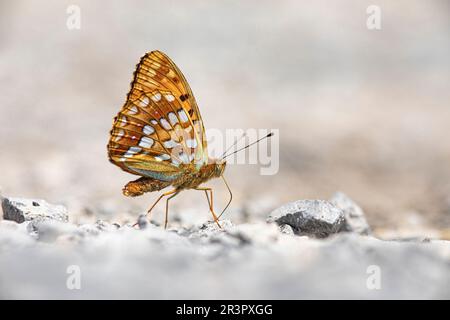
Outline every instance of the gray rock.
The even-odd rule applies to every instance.
[[[68,222],[68,218],[67,209],[63,206],[50,204],[44,200],[38,199],[29,199],[8,197],[10,198],[2,198],[3,219],[10,220],[20,223],[27,221],[40,220],[55,220],[61,222]]]
[[[341,230],[342,231],[354,232],[359,234],[366,235],[371,234],[371,230],[369,224],[368,224],[363,211],[356,203],[343,193],[337,191],[329,201],[344,212],[345,221]]]
[[[314,236],[319,238],[323,238],[340,231],[344,223],[344,215],[343,211],[327,201],[321,200],[300,200],[286,204],[270,213],[268,221],[277,223],[280,225],[287,225],[291,226],[296,234]]]

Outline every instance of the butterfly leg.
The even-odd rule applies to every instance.
[[[204,189],[205,193],[208,203],[208,207],[211,208],[211,205],[210,200],[208,194],[208,192],[209,191],[205,190]]]
[[[166,209],[165,218],[164,229],[168,228],[167,227],[168,221],[168,212],[169,200],[176,196],[177,194],[178,196],[179,191],[174,190],[177,191],[172,195],[166,199]]]
[[[178,191],[175,189],[168,192],[164,193],[158,197],[158,198],[153,204],[147,212],[148,218],[149,220],[150,218],[150,214],[152,210],[163,197],[176,193]],[[137,222],[131,227],[136,227],[134,226],[138,225],[138,222]]]
[[[161,195],[160,196],[154,203],[147,212],[147,215],[151,215],[150,214],[152,210],[161,199],[166,196],[176,193],[178,191],[175,189],[173,190],[172,190],[168,192],[164,193]]]
[[[213,200],[213,192],[211,188],[196,188],[195,190],[205,191],[205,192],[208,202],[211,214],[212,214],[214,221],[219,227],[220,228],[222,228],[216,215],[214,211]],[[210,198],[209,200],[208,194],[208,190],[210,193]]]

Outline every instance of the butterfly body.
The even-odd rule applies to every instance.
[[[159,51],[153,51],[144,55],[137,66],[127,99],[119,114],[114,118],[114,122],[107,148],[110,161],[125,171],[140,176],[137,180],[129,182],[123,189],[123,195],[134,197],[149,192],[158,191],[170,186],[175,189],[163,194],[150,209],[164,196],[173,195],[167,199],[166,210],[166,225],[169,199],[185,189],[193,189],[205,191],[214,219],[218,225],[216,214],[214,214],[212,200],[212,190],[199,185],[215,177],[223,177],[225,166],[225,161],[208,158],[207,142],[202,119],[196,102],[188,83],[179,69],[165,54]],[[210,192],[211,201],[207,193]]]
[[[123,194],[132,197],[136,197],[148,192],[158,191],[170,186],[176,187],[177,192],[186,189],[194,189],[211,179],[220,177],[223,174],[226,164],[225,162],[218,162],[205,165],[198,170],[195,167],[185,168],[186,174],[181,176],[172,182],[168,182],[146,177],[142,177],[134,181],[129,182],[123,189]]]

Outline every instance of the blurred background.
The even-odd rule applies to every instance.
[[[136,178],[108,162],[106,149],[113,118],[124,103],[135,66],[145,52],[157,49],[166,52],[177,64],[188,79],[200,107],[206,128],[256,128],[279,129],[280,165],[278,175],[262,176],[257,165],[232,165],[227,168],[226,175],[234,193],[234,201],[226,216],[234,221],[264,219],[273,208],[297,199],[329,199],[335,191],[343,191],[363,208],[372,227],[381,230],[398,230],[415,228],[444,229],[450,226],[450,9],[450,2],[445,0],[362,1],[358,0],[328,1],[121,1],[0,1],[0,187],[4,195],[41,198],[68,206],[73,222],[101,219],[119,223],[134,219],[156,199],[157,193],[128,199],[120,193],[124,184]],[[186,191],[171,202],[171,221],[182,223],[203,221],[210,218],[203,192]],[[368,5],[381,7],[381,30],[369,30],[366,25]],[[67,29],[67,8],[73,4],[81,9],[81,29]],[[227,194],[221,180],[210,182],[216,191],[217,212],[226,202]],[[162,205],[153,213],[156,220],[162,219]]]

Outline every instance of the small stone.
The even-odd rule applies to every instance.
[[[280,232],[284,234],[290,235],[294,235],[295,234],[293,228],[291,226],[287,224],[282,224],[284,225],[280,225],[279,228]]]
[[[97,224],[85,224],[78,226],[76,231],[75,233],[79,236],[83,237],[94,236],[98,236],[102,231]]]
[[[12,197],[8,198],[2,198],[3,219],[10,220],[20,223],[27,221],[40,220],[54,220],[62,222],[68,222],[68,218],[67,209],[63,206],[50,204],[44,200],[36,199],[15,198]]]
[[[117,227],[115,226],[114,225],[102,220],[97,220],[95,224],[96,227],[101,231],[112,231],[117,230]]]
[[[344,222],[344,215],[343,211],[327,201],[321,200],[299,200],[287,204],[273,211],[270,215],[268,221],[271,222],[275,222],[279,225],[287,225],[291,226],[294,232],[299,235],[308,235],[323,238],[340,231]]]
[[[363,235],[367,235],[371,234],[371,230],[369,224],[368,224],[363,211],[356,203],[343,193],[337,191],[329,201],[344,212],[345,220],[343,225],[341,231],[354,232]]]
[[[142,214],[138,217],[137,225],[138,224],[139,229],[146,229],[148,227],[149,223],[146,215]]]

